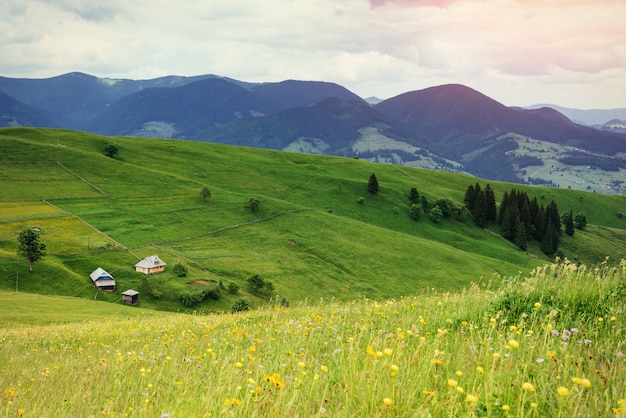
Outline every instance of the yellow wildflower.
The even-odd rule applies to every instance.
[[[534,385],[528,382],[524,382],[522,385],[522,389],[527,392],[534,392],[535,390],[535,389]]]

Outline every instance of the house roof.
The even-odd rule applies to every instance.
[[[113,279],[113,278],[110,274],[100,267],[97,268],[97,269],[92,272],[89,276],[93,282],[100,281],[112,281],[114,285],[115,283]]]
[[[122,292],[122,295],[129,296],[134,296],[139,294],[139,292],[132,289],[125,290],[127,291]]]
[[[157,267],[164,266],[167,264],[161,260],[157,255],[152,255],[154,256],[150,256],[146,257],[135,265],[135,267],[148,268],[152,268]]]

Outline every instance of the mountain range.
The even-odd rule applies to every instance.
[[[0,77],[0,126],[30,126],[67,128],[111,136],[132,136],[186,139],[282,150],[355,157],[373,161],[468,173],[487,179],[582,189],[608,193],[623,193],[622,183],[626,166],[626,124],[619,109],[604,114],[613,118],[602,125],[587,126],[571,121],[581,119],[580,112],[572,116],[574,110],[551,105],[526,108],[506,106],[469,87],[457,84],[442,85],[404,93],[386,100],[363,99],[342,86],[329,82],[292,80],[270,83],[249,83],[215,75],[188,77],[171,76],[147,80],[133,80],[101,78],[81,73],[71,73],[47,79],[21,79]]]

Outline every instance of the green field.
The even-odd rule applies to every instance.
[[[424,293],[427,289],[457,291],[476,283],[498,283],[503,279],[551,262],[532,241],[527,252],[520,251],[499,236],[497,224],[481,230],[470,221],[433,223],[425,216],[417,222],[408,218],[408,192],[413,186],[431,202],[446,198],[461,206],[467,185],[486,182],[472,177],[423,169],[371,163],[354,159],[265,150],[186,141],[121,137],[103,137],[74,131],[14,128],[0,130],[0,289],[74,297],[121,303],[120,292],[130,288],[140,291],[140,307],[173,311],[226,312],[238,298],[246,296],[257,309],[277,294],[293,303],[301,301],[371,299],[381,300]],[[585,212],[590,226],[571,237],[563,236],[560,247],[569,260],[582,263],[619,262],[626,252],[626,197],[490,182],[499,203],[504,192],[515,186],[546,204],[554,200],[561,211]],[[17,236],[25,228],[39,227],[48,254],[34,265],[34,273],[28,273],[28,262],[16,256]],[[96,293],[87,275],[100,266],[116,277],[117,291]],[[134,271],[133,265],[145,256],[158,254],[168,265],[164,273],[149,277]],[[181,305],[181,293],[220,288],[221,299],[206,299],[194,306]],[[274,284],[273,294],[251,295],[246,280],[255,273]],[[367,180],[374,171],[382,188],[376,196],[367,192]],[[102,155],[106,144],[113,144],[120,149],[115,159]],[[172,270],[177,263],[187,267],[187,275],[179,278]],[[261,202],[258,212],[251,212],[247,205],[251,196]],[[205,202],[199,197],[202,187],[209,187],[213,196]],[[240,286],[238,295],[226,291],[231,283]]]
[[[246,314],[194,315],[158,312],[92,301],[0,291],[0,347],[0,417],[275,417],[581,417],[625,417],[626,404],[626,360],[625,266],[610,267],[607,263],[589,266],[564,263],[541,266],[528,274],[510,277],[500,286],[475,286],[459,292],[426,291],[419,295],[377,301],[361,298],[346,302],[331,301],[287,307],[267,306]]]

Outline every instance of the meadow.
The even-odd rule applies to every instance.
[[[225,416],[362,417],[622,417],[626,415],[626,365],[623,353],[626,342],[626,265],[612,266],[607,261],[591,267],[562,260],[536,268],[531,273],[508,277],[500,284],[472,285],[458,292],[427,291],[419,295],[379,301],[362,298],[346,302],[328,300],[289,307],[271,305],[245,314],[197,315],[156,312],[98,302],[0,292],[0,315],[14,318],[9,327],[2,329],[0,340],[0,417],[221,417]],[[34,315],[11,316],[11,312],[38,309]],[[71,304],[73,317],[64,316],[55,306],[66,312]],[[43,322],[47,312],[55,323]],[[97,312],[107,306],[110,315]]]
[[[499,236],[497,224],[481,230],[470,221],[460,222],[447,219],[436,225],[426,215],[417,222],[409,218],[408,192],[414,187],[431,202],[445,198],[461,206],[467,185],[486,182],[473,177],[431,170],[372,163],[353,159],[183,141],[148,138],[105,137],[72,131],[45,129],[9,128],[0,130],[0,289],[121,303],[120,292],[131,288],[140,292],[139,307],[182,312],[228,312],[237,298],[249,297],[253,308],[261,307],[277,294],[293,303],[320,300],[388,299],[414,295],[431,288],[441,291],[458,291],[472,283],[500,282],[503,277],[528,272],[553,260],[540,251],[538,243],[530,242],[527,252],[521,251]],[[553,199],[562,211],[586,212],[589,224],[585,230],[561,239],[560,249],[571,261],[584,264],[600,263],[607,256],[616,263],[626,252],[626,219],[623,215],[626,198],[569,190],[518,186],[547,205]],[[16,238],[21,230],[38,227],[48,255],[35,263],[33,274],[28,272],[28,263],[16,256]],[[207,300],[190,307],[181,305],[181,293],[199,290],[200,283],[222,284],[220,300]],[[115,293],[96,292],[87,275],[100,266],[113,275],[119,288]],[[167,263],[165,273],[148,277],[134,271],[133,265],[144,257],[156,254]],[[274,295],[254,295],[247,289],[247,280],[256,273],[275,285]],[[367,180],[374,171],[382,188],[376,196],[367,192]],[[490,182],[499,201],[512,184]],[[102,154],[106,144],[114,144],[120,151],[113,159]],[[258,212],[252,212],[246,205],[251,197],[261,202]],[[187,267],[187,276],[179,277],[172,270],[177,263]],[[199,193],[205,186],[213,192],[205,202]],[[225,291],[231,283],[241,288],[237,295]]]

